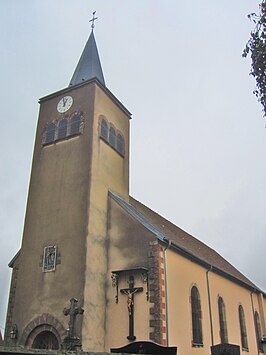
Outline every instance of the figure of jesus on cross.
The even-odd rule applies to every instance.
[[[134,287],[134,276],[131,275],[129,279],[129,288],[123,289],[120,290],[120,292],[126,295],[127,295],[127,305],[129,317],[129,334],[127,337],[127,339],[131,340],[135,340],[136,338],[134,335],[134,294],[138,292],[142,292],[143,291],[143,287]]]

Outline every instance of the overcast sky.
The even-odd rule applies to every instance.
[[[0,73],[1,122],[0,227],[1,242],[0,257],[0,328],[3,333],[10,277],[10,271],[7,265],[20,247],[25,211],[37,117],[39,108],[38,98],[67,87],[90,32],[89,21],[92,11],[97,10],[95,34],[107,86],[132,113],[131,130],[131,144],[130,185],[131,195],[213,248],[217,251],[260,287],[266,290],[265,256],[266,212],[266,167],[265,163],[266,141],[265,121],[262,116],[261,107],[252,93],[255,84],[253,78],[249,76],[250,60],[241,58],[241,54],[253,26],[247,18],[247,14],[258,10],[258,0],[196,0],[188,1],[166,0],[90,0],[51,0],[41,1],[2,0],[0,4],[0,55],[1,60]]]

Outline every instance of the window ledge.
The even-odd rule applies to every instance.
[[[204,347],[203,343],[196,343],[192,342],[192,347]]]
[[[45,146],[52,145],[62,141],[66,141],[70,139],[78,136],[81,135],[81,132],[78,133],[70,134],[65,137],[62,138],[58,138],[50,142],[43,142],[42,145]]]

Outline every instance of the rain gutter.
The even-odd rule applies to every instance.
[[[164,272],[165,290],[165,299],[166,313],[165,317],[167,318],[165,320],[166,324],[166,346],[169,346],[169,336],[168,317],[168,292],[167,273],[167,268],[166,257],[166,253],[167,249],[171,247],[172,242],[170,239],[164,238],[164,242],[168,243],[167,244],[163,249],[164,261]]]
[[[212,264],[209,269],[206,272],[207,289],[208,293],[208,298],[209,314],[210,320],[211,336],[211,342],[212,346],[214,346],[214,342],[213,329],[212,312],[211,307],[211,303],[210,290],[209,279],[208,275],[211,270],[212,272]]]

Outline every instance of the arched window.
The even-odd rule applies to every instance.
[[[248,344],[247,335],[245,319],[244,311],[242,305],[240,305],[238,310],[239,312],[240,332],[241,330],[241,341],[242,349],[244,350],[248,350]]]
[[[56,125],[53,123],[51,123],[47,125],[45,133],[45,143],[50,143],[54,141],[55,137]]]
[[[228,338],[227,327],[226,316],[225,305],[223,300],[222,297],[219,297],[218,302],[219,318],[220,330],[220,334],[221,342],[222,344],[227,343],[228,343]]]
[[[59,349],[59,345],[58,341],[56,337],[52,332],[48,331],[44,331],[40,333],[39,333],[34,340],[31,348],[40,349],[55,350]]]
[[[191,290],[191,299],[192,319],[193,340],[193,342],[192,340],[194,346],[199,346],[203,345],[202,326],[202,316],[200,298],[199,292],[196,286],[193,286]]]
[[[258,350],[263,353],[263,345],[261,341],[261,328],[259,316],[257,311],[256,311],[254,316],[255,322],[255,328],[257,340]]]
[[[58,139],[62,139],[66,137],[67,133],[67,121],[66,119],[62,119],[59,123],[58,128],[58,137],[57,137]]]
[[[80,126],[81,120],[80,116],[76,115],[72,117],[70,121],[70,135],[75,135],[80,133]]]
[[[105,119],[103,119],[101,120],[100,131],[100,135],[104,140],[108,141],[108,125]]]
[[[124,142],[124,140],[121,134],[118,134],[117,137],[117,151],[122,155],[124,155],[125,151]]]
[[[112,127],[110,127],[109,132],[109,141],[110,145],[114,147],[115,149],[116,147],[116,136],[115,129]]]

